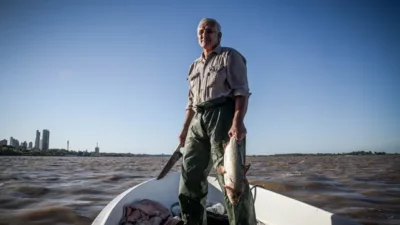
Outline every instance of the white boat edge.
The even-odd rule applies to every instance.
[[[255,206],[257,219],[266,225],[361,225],[350,219],[327,211],[277,193],[261,188],[256,187],[252,189],[252,193],[255,198]],[[172,204],[178,201],[178,192],[180,172],[171,172],[162,179],[158,180],[152,178],[130,188],[117,196],[106,205],[93,221],[91,225],[118,225],[123,215],[123,206],[131,203],[135,201],[147,198],[159,202],[169,209]],[[212,176],[208,176],[209,185],[208,200],[214,202],[219,202],[223,203],[223,196],[218,181]],[[255,186],[250,185],[251,188]]]

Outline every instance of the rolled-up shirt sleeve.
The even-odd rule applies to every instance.
[[[227,56],[227,80],[230,86],[233,91],[233,95],[236,96],[250,96],[251,94],[249,88],[247,74],[246,60],[239,52],[235,50],[230,50]]]
[[[193,96],[191,91],[189,87],[188,95],[188,99],[187,104],[185,109],[188,110],[192,109],[193,107]]]

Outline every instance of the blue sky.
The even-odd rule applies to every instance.
[[[329,152],[344,152],[358,150],[400,152],[400,35],[400,4],[396,1],[241,1],[29,1],[4,1],[0,1],[0,139],[16,138],[20,141],[34,141],[36,130],[50,129],[50,148],[66,148],[66,142],[70,139],[70,149],[93,151],[97,141],[103,152],[170,153],[175,148],[184,117],[188,85],[186,78],[190,63],[202,54],[196,39],[196,28],[202,17],[213,17],[221,23],[223,35],[222,45],[236,48],[247,58],[251,97],[245,123],[248,130],[248,154],[257,154]]]

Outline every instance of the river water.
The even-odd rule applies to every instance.
[[[117,195],[136,184],[157,176],[167,161],[169,157],[0,157],[0,225],[64,225],[68,224],[83,225],[90,224],[104,206]],[[349,217],[363,224],[371,224],[388,225],[400,224],[400,155],[382,155],[380,156],[310,156],[248,157],[247,161],[251,163],[247,178],[254,184],[258,184],[269,190],[285,195],[332,212]],[[171,171],[180,171],[180,162]]]

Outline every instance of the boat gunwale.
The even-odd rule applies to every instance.
[[[124,197],[135,189],[152,181],[156,180],[156,178],[152,178],[135,185],[134,186],[129,188],[123,192],[114,197],[100,212],[93,221],[92,224],[104,224],[107,222],[106,221],[114,208]]]

